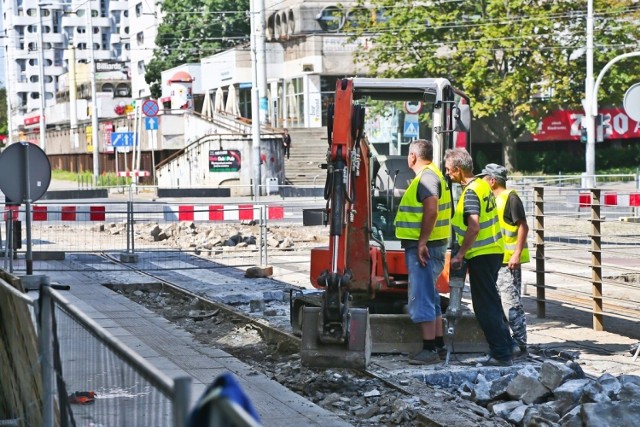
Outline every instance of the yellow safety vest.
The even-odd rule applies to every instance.
[[[496,197],[496,202],[498,210],[500,223],[504,244],[504,254],[503,263],[507,265],[516,248],[518,232],[518,225],[511,225],[505,222],[504,215],[505,207],[509,196],[511,192],[517,193],[513,190],[505,190]],[[526,245],[522,251],[520,257],[520,263],[526,263],[530,261],[530,257],[528,248]]]
[[[504,246],[500,228],[500,222],[496,204],[495,198],[488,183],[481,179],[474,179],[470,184],[465,187],[458,201],[455,214],[451,221],[456,237],[458,244],[462,244],[467,227],[464,223],[464,217],[463,213],[465,196],[467,191],[474,191],[478,197],[480,204],[479,222],[480,228],[478,235],[472,246],[465,254],[465,259],[470,259],[479,255],[494,254],[502,254],[504,251]]]
[[[438,211],[435,225],[429,237],[429,241],[448,239],[451,233],[450,221],[452,204],[451,199],[451,195],[447,183],[442,174],[434,164],[430,163],[414,178],[405,192],[400,202],[394,223],[396,237],[400,239],[415,240],[419,239],[422,222],[423,206],[417,199],[417,192],[419,183],[422,175],[426,169],[433,171],[438,177],[440,181],[441,194],[438,200]]]

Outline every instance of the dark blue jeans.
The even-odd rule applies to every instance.
[[[484,333],[490,348],[491,356],[499,360],[512,360],[512,340],[507,322],[503,313],[501,301],[496,285],[499,270],[502,265],[503,254],[490,254],[488,255],[480,255],[467,260],[473,307],[476,317]]]

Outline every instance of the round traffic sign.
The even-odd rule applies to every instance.
[[[29,190],[31,201],[35,201],[44,195],[50,185],[51,177],[51,168],[49,160],[45,153],[39,146],[29,143],[15,143],[8,146],[0,155],[0,188],[7,198],[13,202],[21,204],[25,202],[27,184],[27,178],[30,185]],[[26,170],[25,153],[28,153],[29,170]]]
[[[155,100],[149,99],[150,100],[145,100],[142,106],[142,110],[146,117],[153,117],[157,115],[159,111],[159,107],[157,102]]]
[[[423,105],[421,101],[406,101],[404,104],[405,111],[410,114],[416,114],[420,113],[421,110]]]
[[[629,88],[625,94],[623,102],[623,105],[625,112],[629,117],[637,122],[640,122],[640,83],[636,83]]]

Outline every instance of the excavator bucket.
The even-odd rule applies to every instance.
[[[372,344],[369,314],[368,309],[350,308],[348,316],[348,331],[346,343],[327,343],[321,341],[321,308],[315,307],[304,307],[302,321],[301,362],[303,366],[313,368],[331,368],[366,369],[370,361]]]

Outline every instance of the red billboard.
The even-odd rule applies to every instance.
[[[539,125],[538,132],[531,135],[533,141],[555,141],[580,140],[584,111],[578,110],[559,110],[552,113],[543,119]],[[640,124],[634,120],[628,117],[622,108],[614,108],[610,109],[600,109],[599,112],[603,115],[604,133],[604,139],[619,139],[640,138]]]

